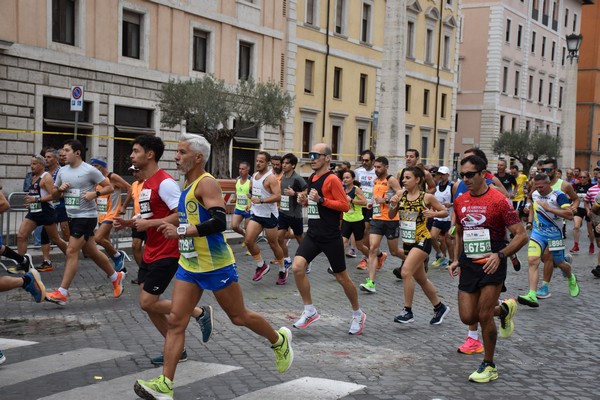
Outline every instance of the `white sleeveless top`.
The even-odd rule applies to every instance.
[[[436,186],[435,198],[443,205],[446,203],[452,203],[452,197],[451,193],[452,187],[452,182],[449,181],[446,186],[445,191],[440,191],[440,187],[438,183]],[[452,208],[447,208],[449,215],[443,218],[434,218],[435,220],[442,221],[450,221],[451,219]]]
[[[263,184],[265,179],[272,174],[272,170],[267,171],[260,179],[256,179],[257,171],[252,177],[252,196],[260,199],[264,199],[271,196],[273,194],[266,190]],[[272,213],[277,219],[278,215],[277,203],[273,202],[274,203],[256,204],[253,203],[250,210],[251,214],[261,217],[266,218],[270,218]]]

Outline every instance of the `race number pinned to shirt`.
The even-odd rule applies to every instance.
[[[254,197],[260,200],[262,196],[261,188],[259,187],[253,187],[252,190],[252,197]]]
[[[563,239],[549,239],[548,241],[548,245],[549,251],[557,251],[566,249],[564,244]]]
[[[140,213],[142,218],[147,219],[152,217],[153,213],[151,209],[150,202],[152,191],[151,189],[142,189],[139,196]]]
[[[308,219],[319,219],[320,215],[318,209],[318,203],[309,199],[308,202],[307,212],[308,214]]]
[[[373,213],[373,217],[380,217],[381,215],[381,208],[380,204],[375,201],[373,203],[373,209],[372,207]]]
[[[96,199],[98,212],[101,214],[106,214],[108,210],[108,198],[104,197],[101,197]]]
[[[281,195],[280,206],[280,210],[285,211],[290,211],[290,197],[286,195]]]
[[[492,252],[490,237],[490,233],[488,229],[474,229],[472,230],[467,230],[463,231],[463,245],[465,253],[468,258],[483,258]]]
[[[179,240],[179,249],[181,256],[187,259],[193,258],[197,258],[198,256],[197,252],[194,246],[193,237],[186,237]],[[186,227],[190,225],[184,224],[180,224],[179,227]]]
[[[363,186],[361,188],[366,199],[369,201],[373,199],[373,187],[371,186]]]
[[[29,211],[32,213],[37,213],[42,211],[42,204],[40,200],[37,200],[37,201],[29,203]]]
[[[248,204],[248,198],[246,194],[241,194],[237,195],[237,202],[238,206],[246,207]]]
[[[79,208],[81,204],[81,196],[80,189],[68,189],[64,191],[64,195],[65,205],[67,209],[70,209]]]
[[[412,221],[400,220],[400,226],[401,236],[403,243],[416,243],[416,221]]]

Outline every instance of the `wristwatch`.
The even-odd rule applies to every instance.
[[[319,204],[323,204],[324,202],[324,198],[322,197],[321,196],[317,202]]]
[[[507,257],[505,254],[499,251],[498,253],[497,251],[498,258],[499,256],[500,261],[504,261]]]
[[[97,198],[101,196],[101,194],[99,190],[96,190],[96,196]]]
[[[180,239],[184,239],[186,236],[187,231],[187,227],[185,226],[178,226],[177,229],[177,234],[178,234]]]

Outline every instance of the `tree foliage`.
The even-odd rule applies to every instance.
[[[560,137],[548,135],[537,130],[532,132],[523,130],[517,131],[505,131],[493,142],[492,148],[495,153],[508,155],[518,160],[523,166],[524,173],[527,173],[537,160],[545,158],[559,158],[561,150],[561,142]]]
[[[159,98],[159,105],[161,109],[161,121],[164,126],[173,127],[185,122],[189,132],[201,133],[212,145],[213,173],[217,178],[229,178],[229,150],[232,139],[238,134],[244,131],[258,129],[265,126],[279,126],[286,112],[290,110],[293,104],[293,97],[288,93],[283,91],[276,82],[258,82],[251,79],[240,81],[234,86],[227,85],[224,81],[208,75],[202,78],[183,81],[171,80],[163,85]],[[232,117],[236,122],[233,128],[228,129],[228,120]]]

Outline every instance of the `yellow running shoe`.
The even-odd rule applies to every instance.
[[[473,382],[482,383],[486,383],[498,379],[498,374],[497,369],[493,363],[488,363],[484,361],[481,364],[478,369],[469,376],[469,381]]]

